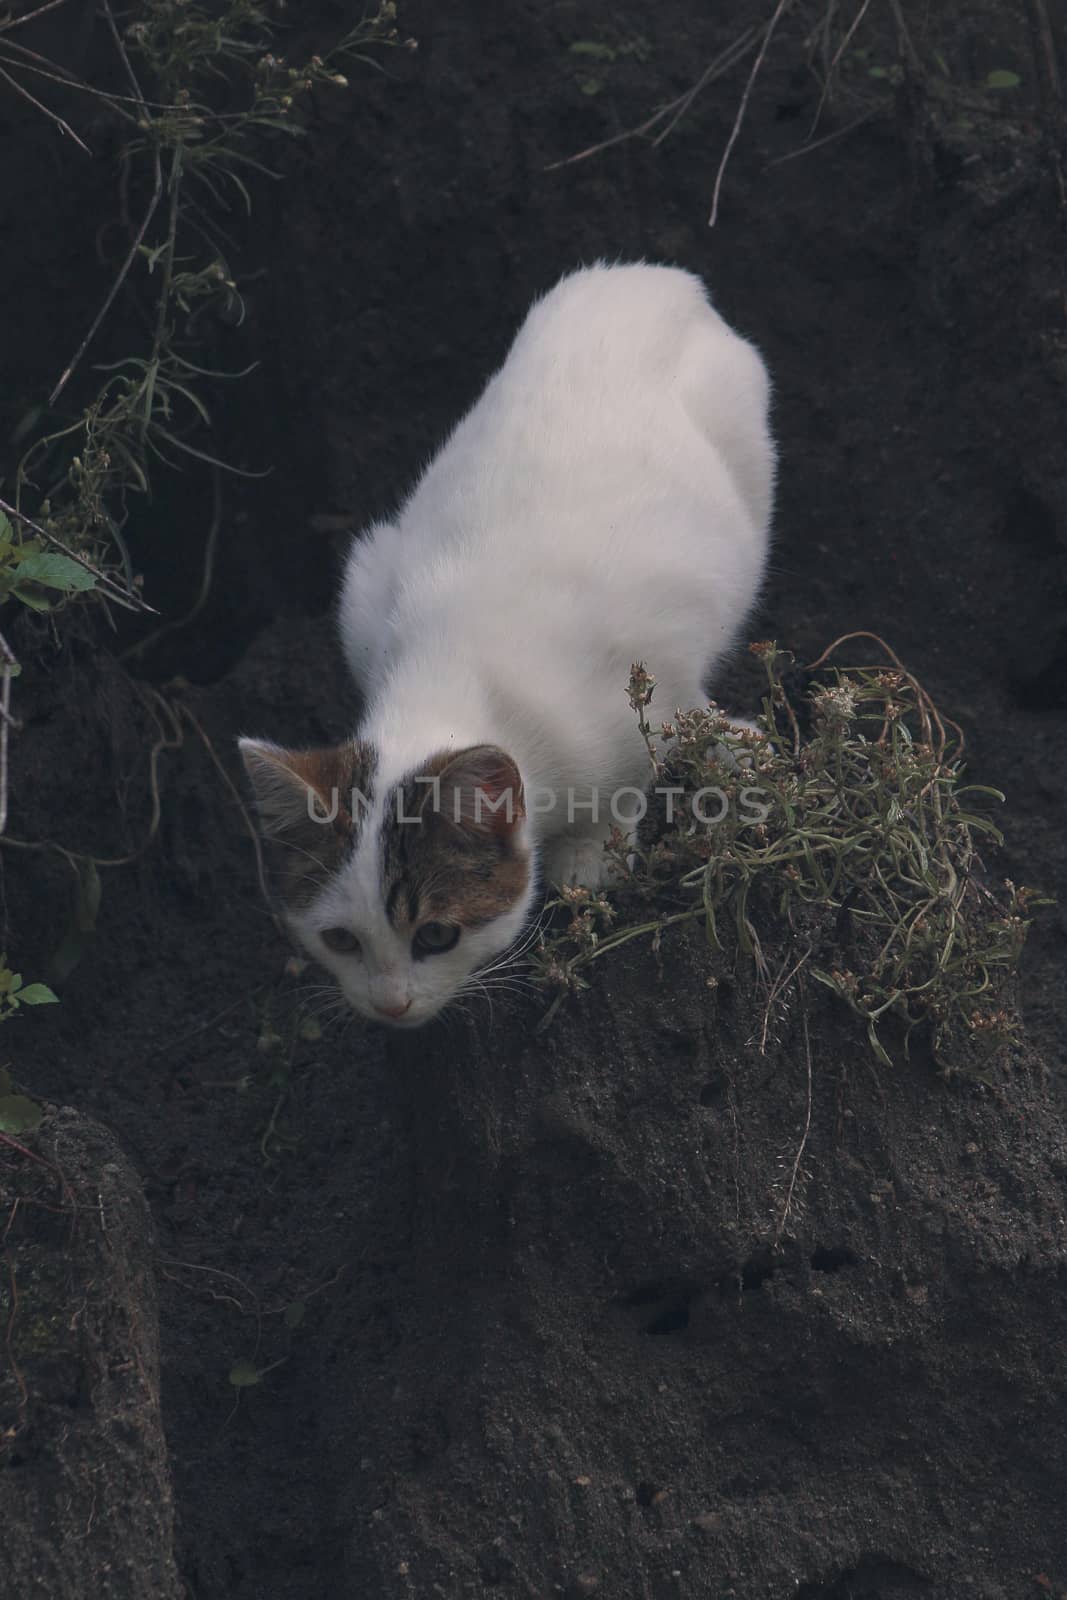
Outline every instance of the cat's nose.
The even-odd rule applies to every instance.
[[[409,999],[403,1003],[394,1005],[375,1005],[374,1009],[382,1016],[395,1020],[403,1016],[410,1008],[412,1001]]]

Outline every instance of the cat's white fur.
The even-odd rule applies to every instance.
[[[649,783],[648,757],[626,692],[631,663],[641,660],[656,677],[655,708],[661,718],[703,702],[706,676],[737,638],[760,584],[767,554],[774,472],[767,375],[761,357],[711,307],[699,279],[681,270],[649,265],[598,266],[572,273],[532,308],[502,368],[429,466],[394,521],[373,526],[352,548],[344,580],[339,619],[345,655],[367,701],[359,738],[378,750],[378,795],[443,749],[492,744],[511,754],[530,798],[552,792],[562,798],[555,814],[527,815],[520,843],[531,848],[542,881],[600,883],[611,792]],[[334,972],[354,1009],[371,1016],[411,1001],[401,1024],[417,1025],[441,1009],[474,971],[502,954],[520,933],[534,901],[537,872],[520,904],[446,953],[417,962],[386,916],[376,881],[376,818],[371,815],[353,857],[295,924],[307,946]],[[364,947],[359,958],[325,951],[318,932],[338,924],[351,927]],[[605,814],[597,825],[581,810],[572,826],[565,821],[567,791],[599,793]]]

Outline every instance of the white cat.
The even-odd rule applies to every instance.
[[[735,641],[760,584],[766,558],[774,474],[767,375],[759,354],[717,316],[695,276],[663,266],[598,266],[569,275],[531,310],[501,369],[437,455],[392,523],[379,523],[353,544],[339,608],[343,647],[367,706],[354,740],[336,749],[294,752],[244,738],[241,749],[267,830],[292,847],[283,889],[290,925],[309,952],[334,974],[350,1005],[362,1015],[409,1028],[426,1022],[508,952],[530,916],[541,882],[601,884],[613,793],[647,787],[649,760],[625,691],[633,661],[655,674],[660,717],[703,703],[705,676]]]

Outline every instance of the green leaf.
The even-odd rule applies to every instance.
[[[583,40],[572,43],[569,47],[569,54],[586,57],[607,62],[615,61],[617,52],[610,46],[600,42],[589,40]]]
[[[285,1307],[284,1320],[287,1327],[293,1329],[299,1327],[304,1320],[306,1309],[305,1303],[301,1301],[295,1301]]]
[[[985,81],[985,86],[990,89],[1001,90],[1018,88],[1022,81],[1020,75],[1013,71],[1005,69],[996,69],[989,72]]]
[[[0,1097],[0,1131],[14,1135],[30,1132],[40,1124],[43,1114],[42,1106],[27,1096],[19,1094],[9,1094]]]
[[[96,578],[83,567],[68,557],[58,553],[44,552],[24,557],[18,564],[14,573],[16,584],[33,583],[69,593],[87,591],[95,587]]]
[[[237,1361],[231,1368],[228,1377],[229,1384],[237,1388],[256,1386],[261,1380],[261,1373],[253,1362],[245,1360]]]
[[[580,91],[583,95],[590,96],[594,96],[600,93],[603,87],[603,80],[593,77],[582,80],[579,84]]]
[[[46,985],[42,983],[33,983],[19,990],[18,997],[20,1001],[31,1006],[44,1004],[59,1003],[57,995]]]
[[[52,603],[45,597],[30,590],[15,588],[11,592],[19,601],[35,611],[44,613],[53,610]]]
[[[882,1045],[878,1037],[875,1025],[872,1019],[868,1025],[868,1040],[878,1060],[886,1067],[892,1069],[893,1064],[891,1059]]]

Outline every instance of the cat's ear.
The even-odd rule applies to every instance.
[[[237,743],[253,788],[264,831],[278,837],[306,831],[310,825],[331,829],[334,834],[349,835],[353,831],[352,796],[358,785],[359,749],[351,744],[310,750],[289,750],[265,741],[243,738]]]
[[[474,837],[494,837],[502,843],[513,843],[526,814],[522,779],[515,762],[505,751],[493,745],[481,745],[443,756],[430,769],[437,782],[430,803],[433,810],[449,824]]]

